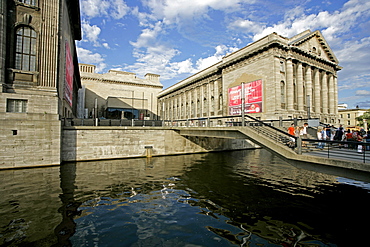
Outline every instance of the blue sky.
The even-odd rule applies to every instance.
[[[339,103],[347,103],[349,108],[370,108],[370,0],[210,0],[80,0],[83,39],[77,43],[79,62],[97,65],[97,73],[105,73],[110,69],[122,70],[135,73],[142,79],[146,73],[160,74],[161,83],[166,88],[219,61],[227,54],[237,50],[273,32],[289,38],[308,29],[312,31],[320,30],[331,47],[343,68],[338,74]]]

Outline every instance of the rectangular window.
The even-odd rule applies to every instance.
[[[350,114],[347,114],[347,118],[350,118]]]
[[[28,100],[18,99],[7,99],[7,112],[13,112],[20,113],[24,112],[23,113],[27,112],[27,106]]]

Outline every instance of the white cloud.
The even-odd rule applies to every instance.
[[[81,11],[86,17],[91,18],[99,17],[104,16],[111,17],[115,19],[120,19],[124,17],[129,11],[129,7],[126,4],[124,0],[80,0]]]
[[[340,61],[344,61],[348,63],[357,63],[355,62],[363,63],[363,66],[366,66],[366,68],[369,68],[370,54],[370,37],[366,37],[358,41],[354,41],[346,42],[343,49],[337,52],[336,53],[337,57]]]
[[[160,74],[162,80],[167,80],[178,76],[182,74],[185,75],[193,74],[208,67],[209,67],[222,60],[222,57],[229,53],[233,52],[238,49],[233,47],[228,47],[224,45],[220,45],[215,48],[215,53],[209,57],[203,58],[198,59],[194,64],[191,58],[189,58],[183,61],[173,61],[173,59],[181,53],[175,49],[170,49],[166,46],[162,45],[156,45],[158,46],[149,47],[144,51],[136,48],[134,55],[137,59],[138,62],[133,65],[126,66],[124,70],[132,71],[136,73],[141,76],[148,72],[153,73]]]
[[[106,68],[105,59],[98,53],[93,53],[89,50],[83,48],[77,47],[77,53],[80,64],[81,63],[91,64],[96,65],[96,71],[94,71],[98,73],[102,71]]]
[[[252,0],[204,0],[200,1],[178,0],[144,0],[144,4],[150,8],[153,14],[156,18],[165,20],[166,24],[176,23],[180,23],[184,19],[189,19],[197,17],[207,18],[207,12],[211,9],[218,10],[226,12],[230,12],[234,11],[239,10],[242,3],[252,3],[256,1]]]
[[[112,3],[113,7],[112,11],[110,12],[113,18],[116,19],[120,19],[124,17],[129,11],[129,8],[123,0],[113,0]]]
[[[157,22],[152,28],[147,28],[142,30],[142,32],[138,38],[136,42],[130,42],[135,48],[139,48],[152,46],[156,41],[156,39],[161,31],[162,31],[162,24],[161,22]]]
[[[83,15],[84,15],[91,18],[97,17],[107,13],[107,9],[109,8],[109,2],[104,0],[80,0],[81,12],[82,10]]]
[[[370,73],[369,69],[370,59],[370,37],[366,37],[358,41],[350,41],[346,42],[342,48],[336,52],[337,57],[340,62],[340,65],[343,66],[343,70],[338,72],[339,82],[338,80],[340,90],[365,87],[370,87]]]
[[[257,33],[262,31],[263,27],[262,25],[256,22],[250,20],[246,20],[241,18],[238,18],[229,24],[229,28],[230,28],[241,31],[241,32],[250,33]]]
[[[299,7],[293,9],[287,12],[283,22],[266,27],[260,32],[255,34],[254,39],[255,41],[273,32],[276,32],[282,36],[291,37],[299,33],[308,29],[314,30],[321,29],[324,36],[329,42],[336,40],[338,36],[347,32],[358,24],[357,19],[370,15],[370,2],[366,0],[351,0],[346,3],[341,11],[336,11],[332,13],[325,11],[316,14],[306,15],[303,9]]]
[[[97,25],[90,25],[87,21],[83,21],[81,25],[82,28],[83,40],[84,41],[92,42],[94,46],[99,46],[98,38],[100,34],[101,30]]]
[[[110,49],[110,47],[108,43],[102,43],[103,47],[107,48],[105,49]]]
[[[216,47],[215,46],[216,51],[213,55],[206,58],[200,58],[196,63],[196,69],[199,71],[209,67],[213,65],[222,60],[222,57],[226,55],[227,53],[231,53],[239,49],[237,48],[231,48],[224,45],[220,45]]]
[[[370,96],[370,91],[368,90],[357,90],[356,92],[356,96]]]
[[[347,76],[346,78],[342,78],[340,74],[338,74],[338,79],[339,77],[338,84],[338,90],[341,91],[352,90],[358,88],[370,88],[370,75],[369,71],[368,73],[364,72],[366,73],[360,73],[353,75]]]

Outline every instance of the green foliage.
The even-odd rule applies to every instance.
[[[363,128],[364,124],[363,119],[367,119],[368,127],[370,124],[370,109],[367,111],[362,115],[356,118],[356,119],[359,123],[359,126],[362,126]]]

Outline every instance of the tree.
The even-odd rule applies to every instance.
[[[368,125],[369,127],[370,123],[370,109],[368,110],[362,115],[356,118],[356,119],[359,123],[360,124],[358,125],[363,127],[364,126],[364,122],[363,119],[367,119]]]

